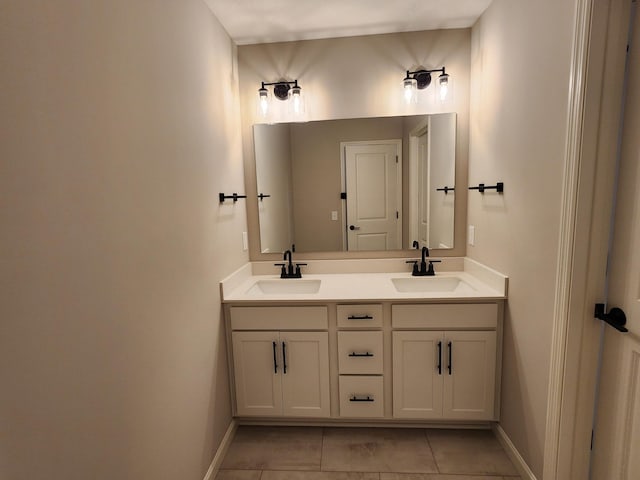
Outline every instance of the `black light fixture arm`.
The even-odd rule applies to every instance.
[[[287,85],[293,85],[294,87],[298,87],[298,80],[290,81],[286,81],[282,80],[284,81],[268,82],[261,82],[263,88],[267,87],[265,86]]]
[[[411,71],[407,70],[406,73],[407,77],[418,74],[431,73],[441,72],[442,75],[446,75],[445,67],[443,66],[442,68],[436,69],[421,69],[413,71]]]
[[[266,86],[273,86],[274,96],[280,100],[285,100],[288,98],[289,92],[292,88],[297,89],[298,93],[300,90],[300,86],[298,85],[298,81],[297,79],[293,81],[288,81],[284,80],[273,82],[261,82],[261,89],[259,89],[259,92],[263,92],[266,96]]]
[[[436,73],[440,72],[439,78],[443,80],[449,79],[445,71],[445,66],[437,69],[427,69],[421,68],[417,70],[412,71],[408,70],[406,72],[406,76],[404,80],[405,88],[407,88],[409,82],[414,81],[415,83],[415,87],[420,90],[427,88],[431,84],[432,80],[432,73]]]

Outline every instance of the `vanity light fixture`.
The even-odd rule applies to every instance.
[[[262,118],[266,118],[271,108],[271,97],[268,87],[273,87],[273,96],[279,100],[289,102],[289,107],[290,113],[294,116],[301,116],[304,112],[304,100],[302,95],[301,88],[298,84],[298,80],[290,81],[282,81],[273,82],[261,82],[261,87],[258,91],[258,115]]]
[[[430,69],[432,70],[421,69],[414,71],[407,70],[406,75],[403,81],[405,103],[409,104],[417,102],[417,90],[422,90],[427,88],[432,82],[432,73],[441,72],[438,77],[439,97],[440,101],[446,101],[449,91],[449,76],[446,72],[444,67],[437,69]]]

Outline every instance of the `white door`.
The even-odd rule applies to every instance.
[[[394,331],[393,336],[393,417],[398,418],[427,419],[441,418],[443,411],[442,399],[443,395],[443,376],[445,372],[444,357],[443,332],[439,331]]]
[[[280,336],[283,363],[282,378],[283,415],[301,417],[329,417],[330,413],[328,342],[328,332],[282,332]]]
[[[401,145],[400,139],[386,142],[356,142],[343,144],[345,163],[346,205],[347,250],[392,250],[401,248],[401,164],[399,160]]]
[[[494,420],[495,373],[496,361],[496,331],[463,331],[457,332],[449,331],[445,333],[443,360],[444,368],[443,417],[450,419],[479,420]]]
[[[267,416],[282,415],[282,367],[278,355],[279,337],[277,332],[233,332],[232,335],[237,414],[241,416]]]
[[[622,141],[622,151],[617,199],[613,244],[610,261],[608,308],[620,307],[626,314],[628,333],[621,333],[607,325],[604,334],[603,361],[601,370],[592,463],[592,480],[636,480],[640,478],[640,134],[640,40],[640,15],[635,14],[634,34],[629,57],[629,76]]]

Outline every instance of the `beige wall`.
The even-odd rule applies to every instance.
[[[258,202],[258,209],[260,220],[260,228],[261,248],[262,252],[282,252],[290,248],[294,238],[291,200],[292,196],[292,183],[291,178],[292,166],[290,126],[285,124],[277,125],[256,125],[253,131],[256,151],[261,153],[256,156],[256,170],[259,180],[257,184],[258,192],[270,196]]]
[[[556,267],[558,248],[561,194],[567,117],[569,74],[575,2],[560,2],[549,0],[538,2],[514,2],[507,0],[495,0],[473,28],[472,40],[469,184],[505,182],[505,195],[469,193],[468,222],[476,227],[476,246],[467,248],[468,256],[509,275],[509,300],[506,308],[503,365],[501,425],[538,478],[542,478],[542,472]]]
[[[407,115],[453,111],[458,112],[458,150],[461,168],[456,183],[466,184],[468,144],[469,73],[470,55],[470,29],[417,32],[243,46],[238,47],[243,148],[247,178],[246,187],[249,195],[256,193],[255,172],[251,127],[257,120],[256,97],[261,81],[275,81],[281,79],[298,79],[306,98],[308,120]],[[455,82],[455,94],[451,103],[443,106],[404,105],[401,84],[407,70],[422,66],[426,68],[438,68],[445,65]],[[447,254],[461,255],[465,253],[466,190],[456,195],[456,211],[462,213],[456,217],[456,249]],[[248,200],[248,219],[251,232],[250,249],[252,259],[262,258],[259,251],[257,200]],[[340,254],[329,254],[334,258]],[[354,255],[346,252],[343,256]]]
[[[2,256],[0,272],[0,479],[34,479],[154,479],[201,480],[231,419],[218,281],[248,259],[241,249],[241,233],[245,227],[245,203],[218,205],[218,191],[242,190],[243,176],[234,45],[201,0],[173,2],[145,1],[4,0],[0,9],[0,249]]]

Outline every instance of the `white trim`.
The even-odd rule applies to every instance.
[[[408,206],[409,210],[408,214],[409,226],[409,242],[418,239],[419,235],[417,227],[418,221],[418,192],[419,188],[418,165],[418,137],[422,134],[427,132],[428,128],[428,119],[425,119],[423,123],[422,120],[409,134],[409,154],[408,169],[409,185]]]
[[[537,479],[515,446],[506,433],[499,424],[493,424],[492,429],[497,439],[518,471],[523,480],[537,480]]]
[[[206,473],[203,480],[212,480],[216,477],[223,460],[234,437],[239,424],[233,418],[226,432]]]
[[[586,76],[591,22],[592,0],[577,0],[576,22],[575,27],[570,76],[568,113],[561,209],[559,248],[556,270],[556,295],[554,305],[549,386],[545,441],[543,477],[546,480],[556,480],[558,464],[558,453],[560,445],[562,396],[565,377],[567,342],[569,326],[570,298],[574,267],[574,255],[577,213],[579,176],[581,163],[581,150],[584,121],[583,115],[586,90]]]

